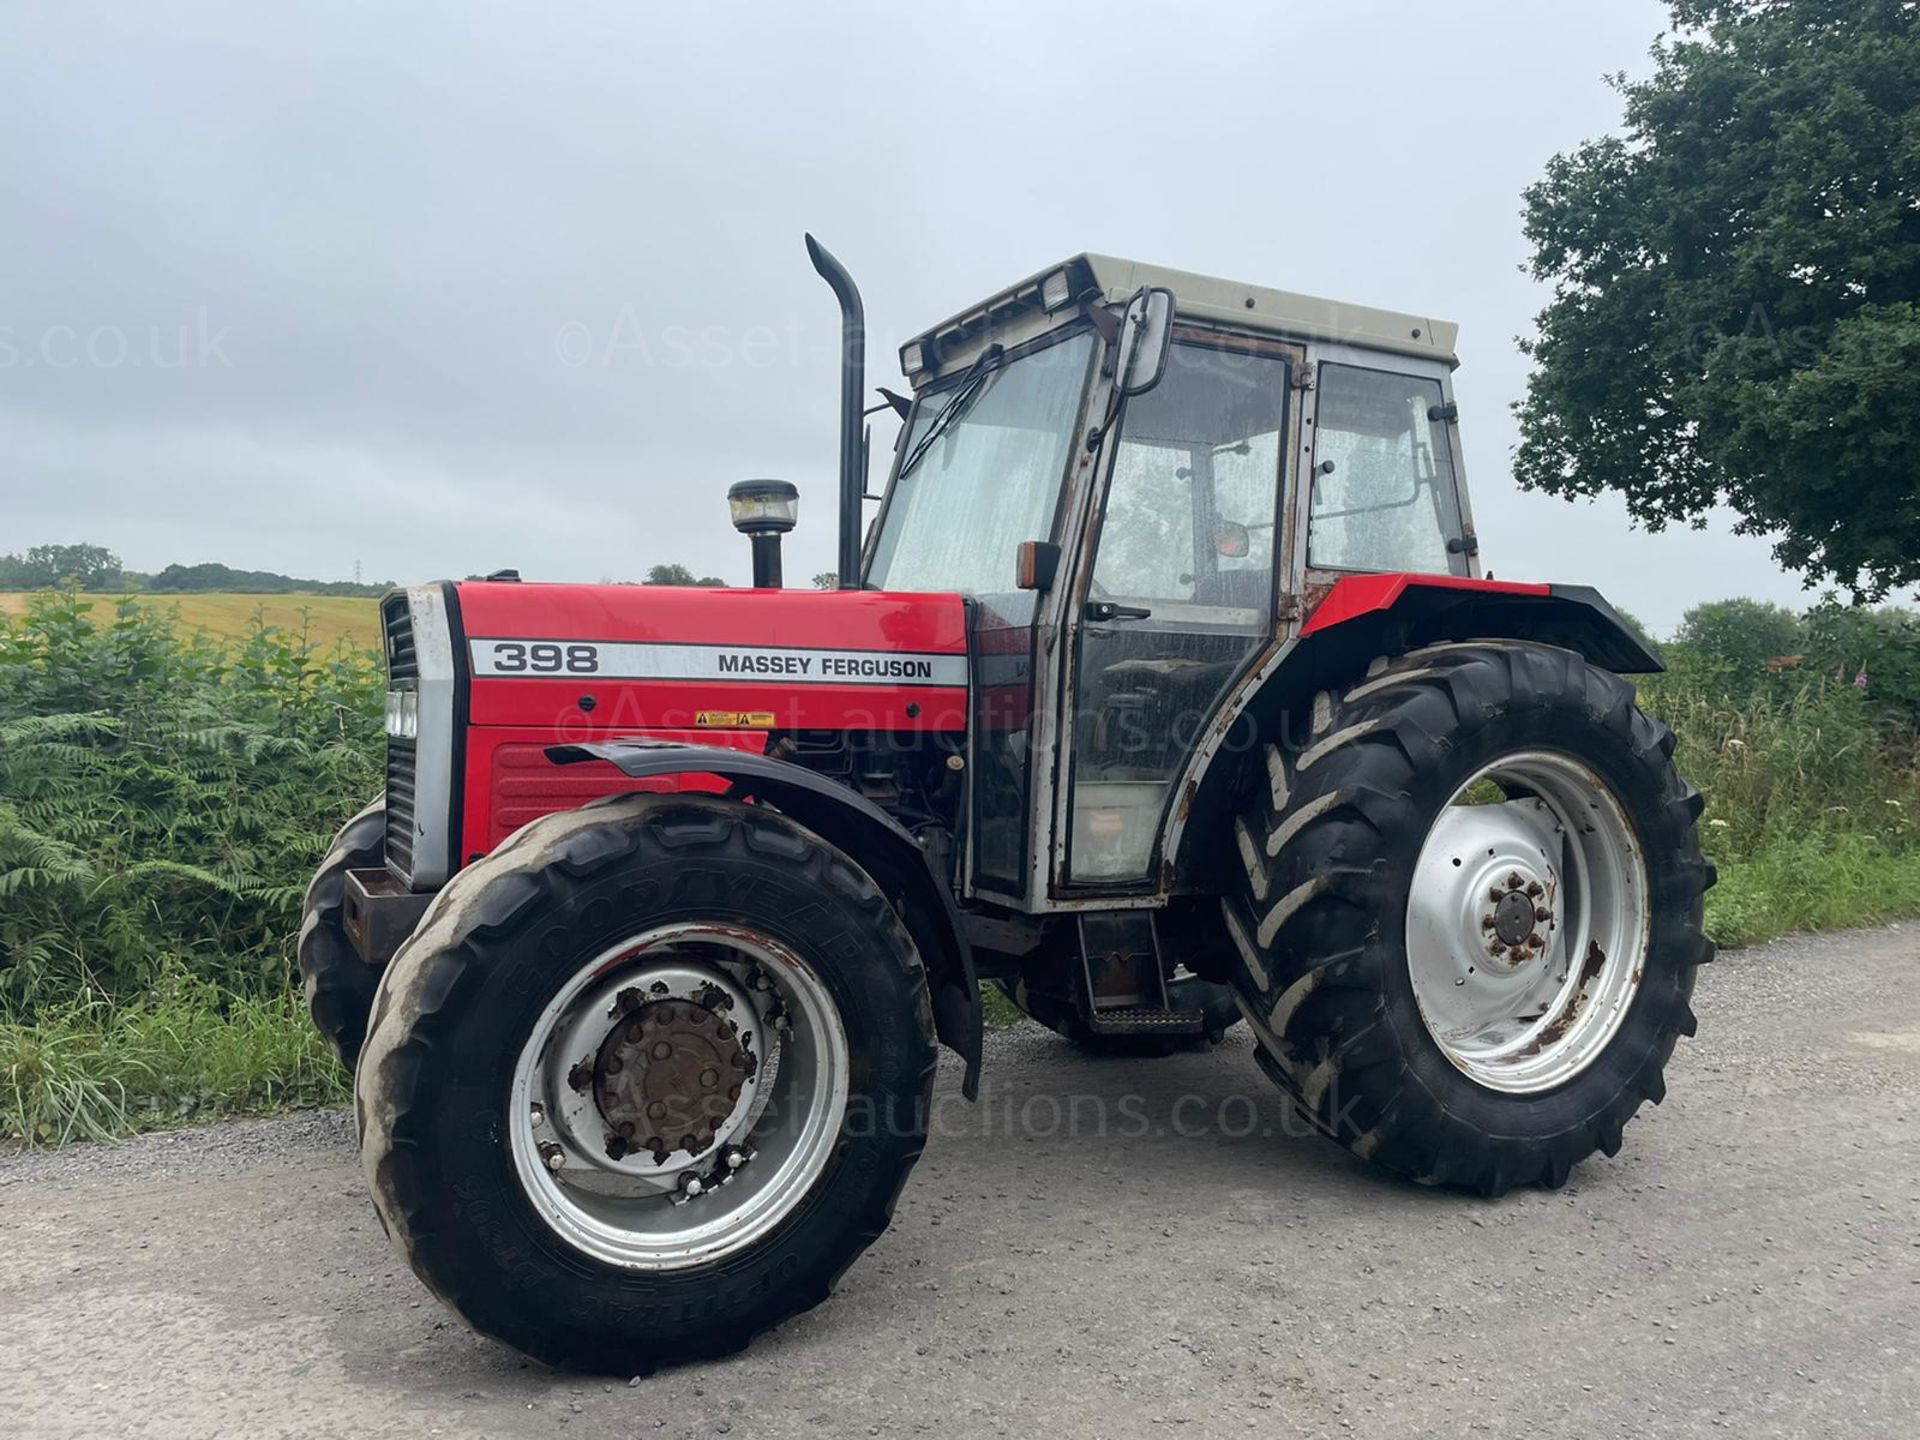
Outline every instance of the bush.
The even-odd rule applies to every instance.
[[[47,1009],[120,1000],[150,992],[171,967],[238,998],[278,1000],[291,976],[291,939],[304,886],[334,827],[379,788],[381,679],[373,656],[344,651],[322,653],[303,636],[257,623],[239,648],[226,652],[202,636],[181,637],[165,615],[122,600],[105,620],[88,601],[69,595],[37,598],[23,619],[0,629],[0,1018],[31,1024]]]

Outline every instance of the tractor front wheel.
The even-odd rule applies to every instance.
[[[354,816],[338,831],[306,891],[297,946],[298,965],[311,1018],[342,1064],[351,1072],[361,1049],[380,971],[362,961],[344,930],[343,900],[346,872],[383,865],[386,814],[384,794]]]
[[[920,958],[889,901],[851,859],[793,821],[769,809],[701,796],[637,794],[538,819],[450,882],[386,972],[355,1087],[363,1160],[383,1223],[416,1274],[475,1328],[553,1365],[623,1374],[735,1351],[764,1329],[825,1299],[837,1277],[887,1226],[895,1198],[923,1146],[935,1060],[929,990]]]
[[[1239,959],[1234,988],[1259,1040],[1261,1063],[1320,1129],[1372,1162],[1406,1178],[1496,1195],[1518,1184],[1562,1185],[1574,1165],[1598,1149],[1613,1155],[1634,1112],[1664,1095],[1663,1071],[1679,1035],[1695,1033],[1690,1003],[1696,968],[1713,954],[1702,928],[1702,897],[1713,878],[1695,837],[1701,797],[1674,770],[1672,733],[1636,708],[1629,685],[1571,652],[1528,643],[1492,641],[1435,646],[1382,665],[1345,691],[1320,694],[1301,744],[1268,750],[1267,784],[1236,825],[1245,876],[1224,907]]]

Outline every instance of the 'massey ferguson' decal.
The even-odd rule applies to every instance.
[[[729,680],[840,685],[915,685],[961,687],[967,683],[966,659],[963,655],[733,646],[474,638],[469,641],[473,673],[476,677],[575,678],[589,675],[604,679],[724,681]]]

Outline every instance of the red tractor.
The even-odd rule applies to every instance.
[[[472,1325],[550,1363],[625,1373],[726,1351],[813,1304],[882,1229],[926,1137],[937,1042],[957,1053],[972,1097],[982,1057],[982,981],[1085,1048],[1147,1055],[1210,1042],[1244,1016],[1261,1066],[1315,1127],[1393,1175],[1495,1196],[1515,1185],[1558,1185],[1662,1090],[1703,961],[1700,797],[1674,770],[1671,733],[1641,712],[1621,675],[1659,662],[1593,590],[1485,577],[1463,486],[1450,324],[1084,255],[1049,268],[918,336],[900,352],[912,399],[880,392],[902,420],[888,483],[864,542],[864,319],[852,278],[809,238],[844,315],[837,590],[781,590],[778,543],[796,519],[792,485],[746,481],[729,495],[735,524],[754,538],[754,589],[521,584],[516,574],[411,588],[382,602],[390,681],[386,796],[346,825],[310,889],[298,952],[314,1017],[355,1075],[364,1165],[383,1224],[418,1275]]]

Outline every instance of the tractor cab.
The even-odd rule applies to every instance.
[[[895,444],[892,472],[864,551],[863,582],[879,591],[956,591],[970,599],[976,674],[971,835],[965,854],[965,889],[1035,910],[1110,906],[1116,897],[1168,891],[1184,825],[1174,797],[1197,786],[1241,704],[1235,694],[1296,639],[1312,600],[1350,572],[1472,577],[1475,567],[1450,384],[1455,326],[1084,254],[1039,274],[907,342],[900,357],[915,394]]]

